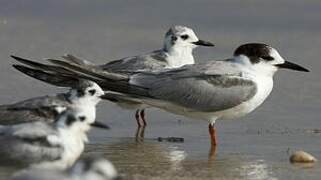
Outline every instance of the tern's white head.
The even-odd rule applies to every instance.
[[[100,122],[88,117],[88,116],[85,111],[82,111],[82,109],[78,109],[74,108],[72,109],[68,109],[60,114],[58,116],[55,122],[57,127],[58,128],[62,128],[67,130],[68,131],[75,132],[80,134],[85,133],[90,130],[90,126],[108,129],[109,127]]]
[[[101,99],[101,95],[102,97],[104,94],[104,92],[100,86],[94,82],[86,80],[79,80],[79,83],[77,87],[73,87],[70,92],[70,95],[69,100],[75,103],[86,104],[90,105],[94,105],[98,104]]]
[[[90,157],[90,158],[85,159],[78,162],[72,167],[70,169],[71,176],[77,178],[82,177],[79,179],[88,180],[93,180],[91,179],[100,180],[117,180],[121,179],[118,175],[118,174],[115,168],[111,162],[103,158]]]
[[[168,31],[165,35],[164,45],[163,49],[167,54],[168,55],[166,59],[166,60],[168,64],[168,68],[175,68],[183,66],[189,64],[193,64],[195,63],[193,55],[193,49],[198,46],[214,46],[212,43],[198,39],[193,30],[187,27],[183,26],[175,26],[171,28]]]
[[[178,25],[170,28],[165,35],[164,49],[167,51],[178,50],[182,49],[183,48],[193,49],[198,46],[214,46],[213,44],[207,41],[199,40],[198,38],[192,29],[184,26],[178,26]]]
[[[277,50],[266,44],[258,43],[250,43],[248,44],[244,44],[240,46],[236,49],[234,53],[234,57],[239,58],[243,58],[249,60],[250,64],[253,68],[255,70],[261,73],[264,73],[273,76],[274,73],[280,68],[285,68],[294,70],[299,71],[303,71],[308,72],[309,70],[303,67],[285,60],[283,58],[278,52]]]
[[[47,138],[50,142],[54,144],[56,143],[63,147],[64,151],[62,153],[60,158],[54,161],[44,162],[39,164],[35,164],[34,167],[41,168],[54,168],[63,169],[72,165],[79,157],[83,151],[85,143],[88,142],[87,133],[90,130],[91,126],[100,128],[109,129],[109,127],[97,121],[93,120],[87,116],[85,112],[80,109],[70,108],[65,111],[59,114],[56,119],[54,124],[57,131],[57,135],[49,136]]]

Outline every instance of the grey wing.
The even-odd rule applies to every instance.
[[[2,134],[18,138],[35,139],[45,137],[49,135],[54,134],[56,133],[55,129],[52,126],[52,124],[45,122],[38,121],[36,122],[32,122],[19,124],[15,125],[7,126],[0,126],[4,128],[2,128]]]
[[[131,73],[129,72],[145,71],[147,70],[152,71],[162,69],[169,65],[168,64],[165,59],[166,57],[164,51],[160,50],[152,52],[151,53],[139,56],[130,57],[118,60],[112,61],[106,64],[99,66],[103,69],[112,72]]]
[[[16,138],[0,137],[0,143],[3,143],[7,145],[1,149],[0,150],[0,156],[1,154],[0,161],[2,162],[10,160],[20,164],[25,164],[27,165],[31,163],[37,163],[45,161],[52,161],[60,159],[62,154],[64,150],[62,146],[48,146],[45,139],[42,140],[38,139],[22,139]]]
[[[9,105],[0,105],[0,124],[5,125],[21,123],[33,121],[50,121],[54,120],[54,119],[57,114],[56,108],[57,106],[62,107],[67,107],[71,105],[66,99],[65,94],[60,94],[55,96],[46,96],[38,97],[19,102]]]
[[[28,65],[26,66],[15,64],[13,66],[14,68],[23,73],[34,78],[39,80],[56,86],[65,87],[77,87],[78,83],[78,78],[74,78],[75,74],[63,67],[45,64],[33,61],[23,58],[15,56],[10,56],[14,59],[23,64]]]
[[[0,143],[7,145],[0,149],[0,153],[2,158],[14,160],[20,163],[35,163],[48,160],[49,161],[56,160],[60,158],[63,151],[63,147],[59,144],[50,142],[47,138],[50,135],[55,135],[55,132],[52,127],[44,123],[36,122],[38,123],[31,123],[21,124],[13,126],[7,126],[6,128],[2,128],[0,138]]]
[[[256,84],[252,81],[238,76],[210,75],[206,75],[208,76],[193,77],[174,79],[169,79],[155,83],[151,87],[149,91],[150,95],[154,98],[163,100],[171,102],[178,105],[182,106],[191,110],[207,112],[214,111],[219,111],[228,109],[236,106],[247,100],[251,99],[255,94],[257,90]]]
[[[52,95],[51,96],[49,95],[37,97],[33,98],[18,102],[9,106],[12,108],[22,108],[26,107],[33,108],[41,107],[58,106],[66,106],[70,104],[67,99],[67,95],[63,93],[62,94]]]

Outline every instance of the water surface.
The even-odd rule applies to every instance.
[[[301,148],[321,159],[320,133],[313,132],[314,129],[321,129],[321,84],[320,80],[321,74],[320,48],[321,44],[321,2],[312,0],[252,1],[213,1],[207,0],[195,1],[191,0],[185,1],[124,1],[76,0],[59,1],[39,0],[20,1],[16,0],[1,0],[0,8],[0,103],[5,104],[31,97],[65,91],[32,79],[21,74],[11,68],[12,60],[8,56],[12,54],[39,59],[50,57],[58,57],[66,53],[72,53],[98,63],[102,63],[115,59],[150,51],[161,47],[164,33],[172,24],[180,24],[192,27],[200,38],[214,42],[216,48],[200,48],[195,51],[197,61],[203,61],[230,57],[233,51],[238,45],[248,42],[265,42],[278,49],[284,58],[310,68],[312,73],[305,73],[285,71],[278,72],[275,77],[275,88],[264,104],[248,116],[234,121],[217,121],[218,146],[214,160],[208,160],[209,142],[206,122],[188,119],[153,109],[147,111],[148,125],[143,142],[136,142],[135,137],[136,126],[132,111],[123,110],[108,102],[100,103],[98,110],[98,119],[107,121],[112,128],[109,132],[95,130],[90,133],[91,142],[86,151],[86,155],[101,154],[113,161],[120,173],[128,179],[319,179],[321,168],[318,162],[313,166],[303,166],[293,165],[288,162],[289,153]],[[157,142],[156,138],[169,136],[184,137],[184,143]],[[14,166],[1,166],[0,177],[4,179],[17,170]]]

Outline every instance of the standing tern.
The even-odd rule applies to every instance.
[[[67,55],[63,56],[64,59],[70,62],[93,69],[98,69],[104,72],[104,71],[118,73],[131,74],[132,72],[143,71],[153,71],[172,68],[177,68],[189,64],[194,64],[193,50],[199,46],[214,46],[212,43],[199,39],[191,28],[176,25],[170,28],[165,35],[163,48],[159,50],[156,50],[146,54],[128,57],[110,62],[102,65],[96,65],[86,60],[80,59],[72,55]],[[60,86],[65,86],[70,82],[59,79],[57,82],[57,77],[65,78],[61,75],[64,74],[71,75],[65,69],[33,62],[15,56],[11,56],[19,61],[28,65],[51,73],[56,78],[49,78],[35,77],[34,74],[27,74],[48,83]],[[137,109],[135,116],[138,126],[146,127],[145,113],[144,109],[148,106],[140,103],[121,99],[117,99],[113,97],[106,98],[116,103],[123,108],[130,109]]]
[[[111,78],[107,72],[99,69],[91,69],[83,66],[56,60],[52,60],[51,62],[67,68],[75,73],[86,74],[92,78],[96,74],[98,84],[115,92],[108,95],[113,97],[145,104],[162,109],[166,111],[196,119],[202,119],[209,122],[209,131],[212,147],[216,147],[216,140],[214,123],[218,119],[232,119],[241,117],[251,112],[264,102],[273,89],[273,76],[278,69],[290,69],[300,71],[308,72],[309,70],[296,64],[284,60],[277,50],[267,44],[257,43],[248,43],[240,46],[235,50],[232,58],[223,60],[208,61],[208,62],[191,65],[187,65],[180,68],[155,72],[140,72],[133,74],[127,76],[127,82],[124,80],[107,80]],[[102,72],[106,74],[106,80],[101,82]],[[116,75],[115,79],[120,78]]]

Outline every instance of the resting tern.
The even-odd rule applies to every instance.
[[[79,157],[83,151],[85,143],[88,142],[87,134],[91,126],[108,129],[109,127],[87,116],[87,113],[81,109],[74,108],[72,109],[67,109],[59,114],[53,123],[42,121],[29,122],[5,126],[0,126],[0,142],[5,145],[0,150],[1,160],[8,160],[26,166],[46,169],[47,168],[64,169],[73,165],[74,163]]]
[[[94,82],[80,79],[75,82],[69,92],[54,95],[37,97],[18,102],[13,104],[5,105],[0,105],[0,125],[6,125],[15,124],[34,121],[44,121],[53,122],[57,114],[69,108],[75,107],[79,109],[82,109],[87,112],[87,116],[90,116],[91,119],[95,119],[96,115],[96,106],[99,102],[104,94],[104,91]]]

